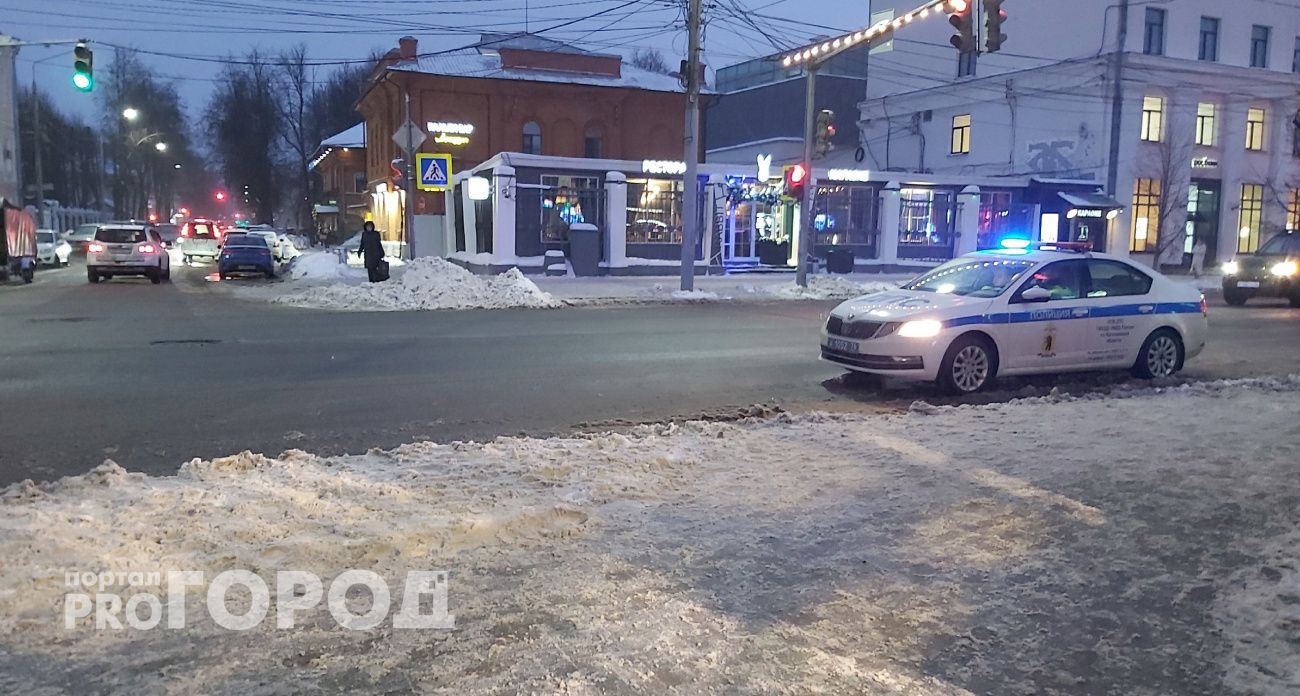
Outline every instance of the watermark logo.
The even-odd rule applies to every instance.
[[[277,571],[273,588],[260,576],[246,570],[225,570],[208,581],[201,571],[135,572],[65,572],[64,627],[69,630],[91,625],[97,630],[184,629],[187,621],[187,599],[193,589],[205,587],[206,611],[215,624],[231,631],[245,631],[261,625],[271,615],[274,596],[274,620],[277,629],[293,629],[300,614],[314,610],[323,602],[337,625],[350,630],[370,630],[391,617],[394,629],[454,629],[455,617],[448,612],[448,573],[444,571],[408,571],[396,596],[387,580],[373,571],[356,569],[343,571],[327,584],[316,574],[303,571]],[[363,587],[371,597],[368,609],[359,612],[349,605],[348,596]],[[240,598],[231,609],[231,596]]]

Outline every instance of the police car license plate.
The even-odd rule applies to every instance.
[[[1239,281],[1236,287],[1241,288],[1256,289],[1260,287],[1260,283],[1256,281]]]
[[[835,338],[828,338],[827,347],[832,350],[847,353],[857,353],[860,345],[856,342]]]

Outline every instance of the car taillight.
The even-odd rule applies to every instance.
[[[93,242],[88,245],[88,251],[92,253],[100,253],[104,251],[105,247],[99,243]]]
[[[151,244],[143,244],[138,247],[138,251],[142,253],[150,254],[155,252],[156,248]]]
[[[1208,316],[1208,303],[1206,298],[1203,294],[1200,300],[1200,310],[1203,316]]]

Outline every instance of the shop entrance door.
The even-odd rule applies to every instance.
[[[731,265],[750,265],[757,264],[758,260],[756,240],[764,227],[772,219],[766,205],[752,201],[738,203],[730,224],[726,230],[726,238],[723,245],[723,263]]]
[[[1188,221],[1186,227],[1186,237],[1184,241],[1184,253],[1189,260],[1196,238],[1204,239],[1207,248],[1204,260],[1204,268],[1214,268],[1217,264],[1217,255],[1221,198],[1220,193],[1221,183],[1217,181],[1197,179],[1192,182],[1189,190],[1188,209]]]

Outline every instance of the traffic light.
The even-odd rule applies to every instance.
[[[986,50],[991,53],[998,51],[1007,38],[1002,31],[1002,26],[1007,18],[1007,13],[1002,7],[1005,0],[983,0],[984,4],[986,21]]]
[[[783,170],[784,174],[784,192],[786,196],[798,200],[803,199],[808,177],[808,171],[804,164],[786,165]]]
[[[950,42],[960,53],[972,53],[977,49],[974,34],[973,9],[968,0],[951,0],[944,6],[950,15],[949,22],[954,28],[956,33],[951,37]]]
[[[219,190],[214,193],[214,199],[218,202],[225,202],[227,198],[226,191]]]
[[[93,69],[93,52],[83,40],[77,43],[74,49],[74,73],[72,79],[74,86],[82,92],[91,92],[94,86]]]
[[[825,156],[833,147],[831,140],[836,133],[833,111],[824,109],[820,111],[817,117],[816,126],[814,152],[815,156],[820,157]]]

